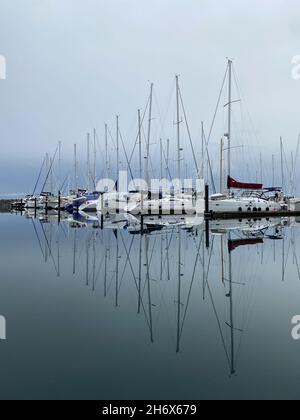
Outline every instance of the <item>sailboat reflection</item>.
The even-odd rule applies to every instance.
[[[184,333],[192,313],[198,309],[200,301],[207,316],[213,315],[217,323],[217,329],[228,364],[230,376],[236,374],[237,368],[236,358],[240,347],[239,343],[244,332],[243,319],[238,318],[238,310],[246,311],[247,304],[239,302],[242,294],[241,289],[251,286],[252,279],[258,277],[255,271],[263,262],[263,252],[265,244],[272,241],[272,252],[278,252],[277,241],[284,243],[286,220],[279,219],[261,220],[233,220],[211,221],[206,232],[206,225],[202,219],[190,216],[166,218],[162,217],[153,218],[149,216],[143,220],[134,216],[122,215],[106,216],[102,218],[96,215],[87,217],[80,213],[63,217],[56,223],[53,213],[42,217],[26,212],[25,216],[31,221],[44,263],[51,261],[57,276],[70,275],[75,277],[94,293],[100,292],[104,299],[111,301],[114,308],[135,311],[139,319],[143,319],[150,344],[163,339],[158,329],[163,328],[172,336],[174,352],[179,353],[184,349],[183,341]],[[280,248],[283,252],[282,276],[283,280],[287,256],[285,248]],[[292,258],[296,261],[297,257],[295,251]],[[135,305],[128,304],[134,298]],[[71,268],[66,264],[69,260]],[[209,244],[206,239],[209,234]]]
[[[215,315],[217,320],[219,330],[222,343],[225,353],[229,368],[230,375],[236,375],[236,361],[237,355],[235,347],[237,334],[242,335],[244,330],[236,325],[234,306],[235,302],[235,287],[241,288],[247,284],[243,280],[247,280],[246,265],[245,261],[243,261],[244,270],[241,271],[242,277],[240,274],[236,279],[234,275],[234,262],[235,256],[238,260],[240,257],[236,254],[240,248],[245,247],[249,248],[255,246],[263,245],[265,240],[274,240],[282,239],[282,230],[283,228],[281,219],[272,219],[272,221],[265,220],[263,221],[250,221],[245,225],[240,225],[239,228],[234,227],[234,220],[229,225],[220,227],[217,230],[214,225],[213,233],[220,234],[221,244],[220,248],[221,264],[221,277],[225,290],[224,294],[227,301],[227,319],[224,323],[229,330],[229,347],[226,343],[225,336],[217,309],[214,303],[213,298],[209,284],[207,283],[208,288]],[[224,252],[224,237],[226,238],[227,246]],[[260,251],[263,252],[263,246]]]

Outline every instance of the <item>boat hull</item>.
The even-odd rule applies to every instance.
[[[209,199],[209,210],[215,213],[237,213],[266,212],[273,212],[280,211],[281,207],[278,203],[258,198],[249,199],[243,198],[227,198],[223,199]]]

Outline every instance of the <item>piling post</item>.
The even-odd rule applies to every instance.
[[[210,245],[209,229],[209,221],[207,218],[205,221],[205,236],[206,248],[208,249]]]
[[[103,193],[100,193],[101,207],[101,219],[100,217],[101,225],[101,229],[102,231],[104,227],[104,223],[103,208]]]
[[[141,214],[141,233],[143,236],[144,232],[144,216],[145,215]]]
[[[59,190],[58,195],[58,223],[60,223],[61,215],[61,193]]]
[[[205,236],[206,248],[208,249],[210,245],[209,230],[209,219],[208,219],[211,215],[211,213],[209,211],[209,187],[207,183],[205,186],[205,198],[204,196],[205,204]]]
[[[209,187],[207,183],[205,186],[205,215],[208,216],[209,214]]]

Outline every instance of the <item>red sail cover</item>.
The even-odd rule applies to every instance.
[[[227,187],[228,189],[233,188],[242,189],[246,189],[257,190],[262,189],[263,185],[263,184],[239,182],[229,176],[228,175],[227,182]]]
[[[240,246],[248,245],[252,245],[264,243],[262,238],[250,238],[246,239],[228,240],[228,248],[229,252],[231,252]]]

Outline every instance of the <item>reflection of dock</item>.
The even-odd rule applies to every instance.
[[[285,217],[295,217],[300,216],[300,211],[292,211],[285,210],[281,211],[271,212],[266,211],[262,212],[252,212],[254,211],[248,212],[229,212],[219,213],[209,212],[205,214],[205,217],[209,219],[215,220],[220,219],[253,219],[264,218]]]
[[[78,215],[69,215],[59,221],[57,215],[49,213],[46,219],[26,216],[27,221],[32,224],[43,261],[51,266],[57,276],[64,280],[66,273],[71,273],[73,278],[85,286],[85,290],[90,291],[97,296],[105,299],[105,307],[118,311],[122,323],[127,310],[134,321],[134,334],[146,340],[155,350],[166,343],[177,353],[185,352],[191,340],[198,342],[197,335],[200,330],[205,334],[212,325],[214,342],[226,366],[226,371],[231,377],[238,373],[243,339],[251,314],[257,270],[269,254],[264,257],[263,246],[272,240],[271,257],[278,262],[278,256],[283,255],[278,272],[279,280],[285,280],[287,260],[292,257],[299,277],[300,272],[294,235],[290,244],[284,234],[285,227],[289,225],[287,220],[252,221],[240,220],[206,221],[210,242],[206,243],[205,223],[188,229],[180,224],[164,227],[156,234],[138,230],[137,234],[131,236],[128,221],[120,216],[103,219],[103,227],[91,219],[76,221]],[[194,315],[199,316],[199,309],[201,318],[194,325]],[[190,227],[193,219],[189,218]]]

